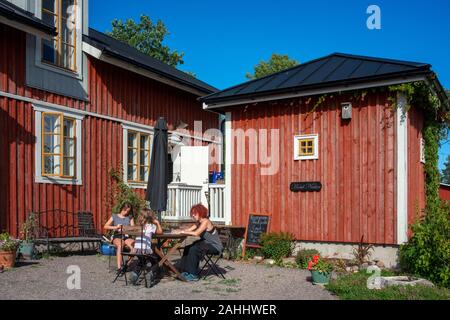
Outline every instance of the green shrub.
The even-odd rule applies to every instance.
[[[254,258],[257,254],[257,250],[252,248],[247,248],[245,251],[245,256],[242,258],[245,260],[249,260]]]
[[[293,239],[294,241],[294,236],[289,233],[279,232],[281,233],[273,233],[263,234],[261,237],[261,246],[262,244],[261,252],[265,258],[269,258],[273,259],[277,262],[281,261],[282,258],[287,257],[291,254],[294,246]]]
[[[146,207],[146,200],[141,197],[134,189],[124,182],[123,177],[123,169],[110,168],[109,173],[111,180],[108,182],[106,198],[106,204],[108,208],[112,207],[112,213],[119,213],[120,209],[124,203],[128,203],[132,205],[133,211],[133,218],[137,219],[142,209]]]
[[[299,251],[296,256],[296,262],[298,267],[303,269],[307,269],[308,265],[308,261],[312,260],[312,257],[315,255],[319,255],[319,254],[318,250],[314,249],[303,249]]]
[[[324,260],[320,258],[319,259],[316,263],[314,263],[312,262],[311,270],[314,270],[323,273],[327,274],[332,272],[334,268],[333,264]]]
[[[402,269],[415,275],[424,277],[441,286],[450,287],[450,222],[449,217],[450,209],[450,205],[447,203],[433,209],[426,208],[424,218],[412,225],[413,235],[409,242],[400,248],[400,262]]]

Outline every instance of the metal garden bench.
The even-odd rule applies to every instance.
[[[50,252],[50,247],[52,244],[71,243],[81,243],[81,250],[84,251],[83,243],[96,243],[101,244],[102,240],[102,235],[97,233],[94,222],[93,213],[81,211],[75,213],[64,210],[57,209],[55,210],[49,210],[35,213],[37,226],[35,228],[34,235],[36,239],[33,241],[37,244],[43,244],[47,246],[47,252]]]

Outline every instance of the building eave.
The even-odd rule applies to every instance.
[[[52,39],[57,33],[47,29],[43,29],[31,24],[24,23],[13,19],[8,18],[0,14],[0,24],[4,24],[29,34],[37,36],[43,38],[48,39]]]
[[[287,92],[276,92],[250,96],[232,99],[223,101],[224,100],[208,101],[207,97],[200,98],[199,100],[203,102],[203,108],[206,110],[214,110],[218,111],[224,108],[229,107],[255,103],[310,96],[318,95],[364,89],[387,86],[418,81],[425,81],[429,72],[423,73],[404,75],[399,77],[388,79],[384,79],[360,81],[350,83],[350,82],[313,88],[299,88],[290,90]]]
[[[0,0],[0,23],[10,26],[14,28],[25,32],[31,34],[41,37],[50,39],[57,35],[56,28],[46,23],[29,12],[18,6],[8,1]]]

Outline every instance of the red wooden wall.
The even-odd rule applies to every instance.
[[[270,141],[268,145],[279,144],[280,168],[277,174],[266,176],[260,175],[260,165],[232,164],[232,215],[234,224],[245,225],[248,213],[268,213],[272,215],[271,224],[272,231],[285,231],[293,233],[297,240],[341,242],[358,242],[363,234],[366,241],[381,244],[396,244],[396,133],[396,120],[388,106],[387,94],[383,93],[370,93],[361,101],[353,100],[349,95],[330,98],[313,112],[314,101],[307,98],[258,103],[253,105],[230,107],[232,114],[232,128],[245,130],[255,128],[279,129],[280,134],[279,141]],[[295,134],[319,134],[319,160],[294,161],[293,140]],[[290,183],[296,181],[320,181],[323,186],[321,192],[292,193],[289,189]],[[353,101],[353,118],[349,121],[341,120],[340,102]],[[422,201],[423,191],[419,175],[411,174],[417,186],[416,198]],[[246,149],[248,154],[249,141],[246,141]]]
[[[16,100],[0,97],[0,191],[0,230],[7,230],[16,236],[27,212],[60,209],[76,212],[80,210],[93,212],[98,232],[110,212],[106,198],[109,168],[118,166],[122,158],[122,127],[119,121],[106,120],[87,115],[82,122],[83,151],[82,160],[82,186],[39,184],[34,183],[34,144],[35,140],[34,113],[31,104]],[[200,103],[196,101],[196,96],[124,70],[89,58],[89,101],[80,101],[25,86],[25,33],[16,30],[0,24],[0,90],[6,92],[114,117],[152,126],[159,116],[165,116],[171,129],[180,119],[189,124],[188,129],[192,132],[194,120],[203,121],[203,130],[218,127],[218,118],[216,114],[203,111]],[[52,226],[52,218],[47,223]]]
[[[408,220],[408,224],[412,224],[417,217],[421,214],[421,210],[425,207],[425,177],[424,166],[420,161],[420,153],[423,124],[423,117],[421,112],[416,109],[412,108],[409,113],[408,122],[408,213],[409,211]],[[408,232],[411,236],[411,231],[409,228]]]
[[[440,197],[441,199],[446,201],[450,201],[450,186],[441,184],[440,187],[439,191]]]

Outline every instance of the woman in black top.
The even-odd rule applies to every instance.
[[[185,248],[183,255],[183,264],[184,272],[181,274],[189,281],[193,281],[198,280],[199,264],[205,254],[209,253],[214,254],[219,254],[222,252],[223,248],[218,232],[208,217],[208,209],[201,204],[197,204],[191,208],[190,214],[196,223],[187,229],[179,231],[179,233],[193,236],[197,236],[201,238],[200,240]]]

